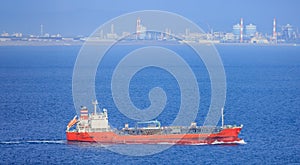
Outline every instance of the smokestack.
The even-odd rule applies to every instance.
[[[136,27],[136,34],[138,39],[139,37],[139,36],[141,32],[141,23],[140,25],[141,21],[139,17],[137,18]]]
[[[43,36],[43,24],[41,24],[40,27],[40,36]]]
[[[241,18],[240,23],[240,41],[242,44],[243,40],[243,18]]]
[[[276,27],[276,18],[274,18],[273,21],[273,39],[276,43],[277,42],[277,38]]]
[[[111,24],[111,34],[114,34],[114,24]]]

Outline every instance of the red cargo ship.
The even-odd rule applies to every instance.
[[[87,107],[82,107],[80,111],[80,117],[75,116],[69,123],[67,126],[66,135],[68,141],[91,142],[98,142],[102,144],[185,144],[190,145],[205,144],[240,143],[242,140],[238,136],[243,126],[224,125],[224,118],[222,114],[222,126],[197,126],[195,122],[188,126],[170,126],[162,127],[159,121],[138,122],[135,127],[130,128],[126,123],[124,128],[119,130],[113,129],[109,126],[107,110],[103,108],[103,112],[97,112],[96,109],[98,103],[95,100],[94,105],[94,112],[89,114]]]

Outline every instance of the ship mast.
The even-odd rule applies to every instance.
[[[93,101],[92,103],[94,106],[94,114],[96,114],[97,107],[98,103],[97,100]]]
[[[222,116],[222,129],[224,126],[224,108],[223,106],[221,110]]]

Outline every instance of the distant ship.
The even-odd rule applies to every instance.
[[[103,144],[182,144],[186,145],[209,144],[221,144],[226,143],[235,144],[243,140],[238,137],[243,125],[238,126],[224,125],[223,108],[222,111],[222,126],[199,126],[194,122],[189,126],[162,126],[158,120],[142,122],[137,122],[136,127],[129,127],[127,123],[123,129],[113,129],[109,126],[108,119],[108,113],[106,109],[101,112],[97,112],[97,100],[94,103],[94,112],[90,114],[85,106],[81,107],[79,119],[76,115],[68,124],[66,131],[66,137],[68,141],[89,142],[97,142]]]

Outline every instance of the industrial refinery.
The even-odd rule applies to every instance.
[[[159,32],[147,31],[147,20],[143,20],[139,17],[131,24],[136,24],[136,29],[131,29],[131,31],[115,32],[115,24],[111,24],[111,28],[106,32],[102,30],[98,34],[93,36],[92,40],[103,41],[115,41],[119,40],[132,41],[136,40],[153,41],[172,41],[179,38],[183,42],[189,42],[202,44],[205,43],[224,44],[228,43],[251,44],[269,44],[273,45],[278,44],[296,44],[300,43],[300,36],[297,28],[292,26],[291,24],[281,25],[277,25],[276,18],[271,21],[273,28],[267,33],[263,33],[257,30],[257,25],[253,23],[245,24],[245,21],[242,17],[237,24],[232,25],[232,31],[214,31],[210,29],[206,32],[200,33],[191,31],[188,26],[184,31],[177,33],[173,32],[171,27],[166,27],[163,31]],[[45,26],[41,23],[40,28],[40,32],[36,34],[24,34],[20,32],[10,34],[4,31],[0,36],[0,45],[67,45],[82,44],[89,37],[80,35],[76,36],[66,37],[61,34],[50,34],[44,31]]]

